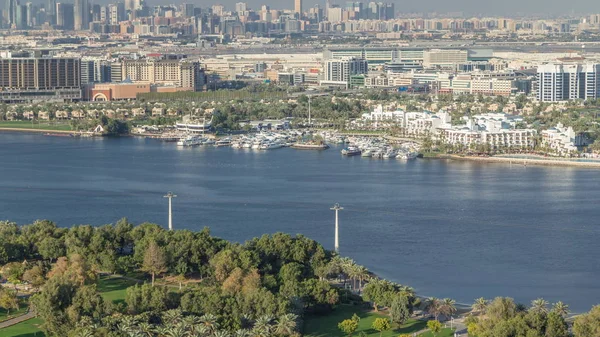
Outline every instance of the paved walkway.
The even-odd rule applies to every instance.
[[[37,314],[33,311],[31,310],[25,314],[16,317],[2,322],[0,324],[0,329],[2,329],[22,322],[35,317],[36,315]]]
[[[464,324],[464,318],[460,318],[454,319],[452,326],[455,330],[456,336],[464,337],[468,337],[467,327]],[[411,334],[414,336],[418,336],[430,330],[426,328]],[[444,327],[446,328],[450,328],[450,322],[448,321],[444,321],[446,322],[442,322]]]

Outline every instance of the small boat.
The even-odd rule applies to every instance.
[[[364,150],[366,151],[362,151],[361,156],[362,157],[371,157],[373,153],[372,152],[371,150]]]
[[[264,150],[269,150],[282,148],[284,146],[280,143],[276,142],[268,142],[263,144],[262,144],[259,149]]]
[[[361,151],[358,147],[354,146],[349,146],[348,148],[341,150],[342,155],[349,156],[361,155]]]
[[[193,136],[189,136],[185,138],[178,141],[177,144],[178,146],[182,146],[187,147],[200,145],[201,143],[201,139],[197,137]]]
[[[396,157],[396,153],[392,151],[391,151],[384,153],[383,156],[384,159],[392,159]]]
[[[230,146],[231,144],[231,139],[229,138],[226,138],[216,141],[215,146],[219,147]]]
[[[291,146],[291,148],[303,150],[325,150],[329,148],[329,145],[323,143],[323,144],[300,143],[296,143]]]

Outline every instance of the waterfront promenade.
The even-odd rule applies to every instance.
[[[593,168],[597,169],[600,168],[600,160],[586,159],[577,159],[561,158],[545,157],[530,155],[521,155],[489,156],[485,157],[473,156],[447,155],[442,155],[436,158],[445,159],[471,161],[496,163],[500,163],[526,166],[529,165],[554,166],[564,166],[584,168]]]

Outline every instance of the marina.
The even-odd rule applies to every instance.
[[[419,156],[419,145],[415,142],[391,142],[382,137],[374,136],[346,136],[335,132],[287,130],[285,131],[268,131],[216,138],[208,138],[208,136],[194,133],[164,135],[156,138],[166,142],[176,142],[177,146],[184,147],[206,146],[229,147],[236,149],[265,150],[273,150],[287,147],[300,150],[328,150],[332,145],[339,146],[346,146],[340,151],[343,156],[358,156],[376,159],[391,159],[412,160]]]

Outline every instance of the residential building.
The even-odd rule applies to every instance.
[[[368,70],[368,65],[366,60],[353,57],[344,57],[341,59],[330,59],[325,62],[324,73],[324,81],[329,82],[349,83],[351,76],[361,74],[367,74]]]
[[[175,60],[165,59],[145,58],[147,59],[129,60],[123,60],[121,63],[121,81],[128,79],[129,80],[135,82],[157,84],[155,83],[166,84],[170,84],[184,88],[191,88],[195,91],[201,91],[206,83],[204,71],[201,67],[199,62],[194,62],[186,60]],[[117,65],[113,64],[113,68]],[[112,81],[116,81],[113,77]]]
[[[545,64],[538,67],[537,72],[537,101],[548,102],[562,101],[576,99],[595,99],[600,97],[600,64],[591,63],[589,64],[578,64],[561,63],[557,64]]]
[[[80,59],[76,58],[41,57],[29,54],[15,55],[8,53],[0,57],[0,100],[7,102],[53,100],[81,100],[81,72]]]

